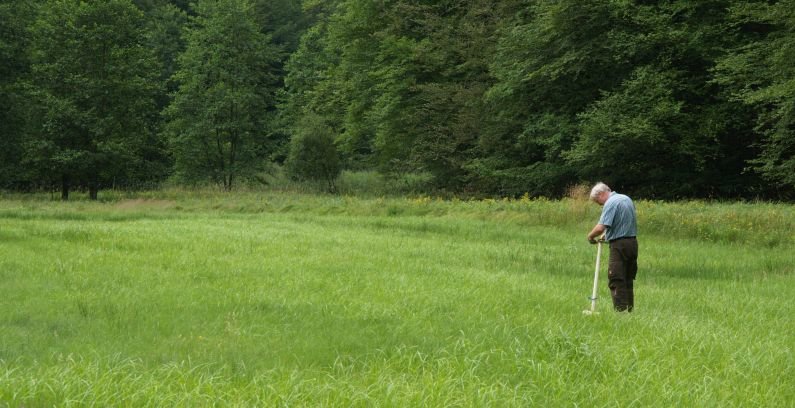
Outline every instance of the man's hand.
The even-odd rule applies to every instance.
[[[599,240],[603,239],[606,232],[607,227],[602,224],[598,224],[587,234],[587,238],[590,244],[595,244],[599,242]]]
[[[604,235],[598,236],[598,239],[597,237],[593,237],[589,234],[587,237],[588,242],[591,244],[596,244],[600,242],[605,242]]]

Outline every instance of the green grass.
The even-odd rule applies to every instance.
[[[0,205],[0,405],[19,406],[528,406],[793,406],[795,298],[794,214],[792,206],[777,204],[638,202],[641,252],[635,314],[611,313],[603,272],[600,287],[600,316],[583,317],[592,283],[595,248],[585,243],[585,234],[598,217],[599,208],[581,201],[515,200],[445,201],[426,197],[365,199],[312,195],[171,191],[105,197],[105,202],[50,202],[39,197],[7,197]]]

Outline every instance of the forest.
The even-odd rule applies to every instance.
[[[31,0],[0,3],[0,189],[7,191],[58,191],[63,200],[79,189],[95,200],[102,189],[156,189],[163,185],[215,186],[227,191],[266,184],[265,175],[279,171],[296,180],[322,180],[330,186],[341,171],[373,171],[391,180],[419,173],[428,177],[427,189],[463,195],[558,197],[577,184],[605,181],[616,190],[649,199],[742,199],[793,200],[795,191],[795,1],[683,0],[654,1],[628,0],[199,0],[195,2],[156,0]]]

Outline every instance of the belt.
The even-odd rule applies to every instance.
[[[635,235],[630,237],[623,237],[614,239],[609,241],[609,243],[612,243],[623,240],[636,239]]]

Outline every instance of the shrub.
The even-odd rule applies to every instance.
[[[330,192],[336,192],[336,186],[335,181],[341,171],[339,155],[334,144],[334,132],[319,115],[307,115],[296,128],[291,139],[289,153],[285,164],[288,174],[292,179],[300,181],[322,181],[326,183]]]

